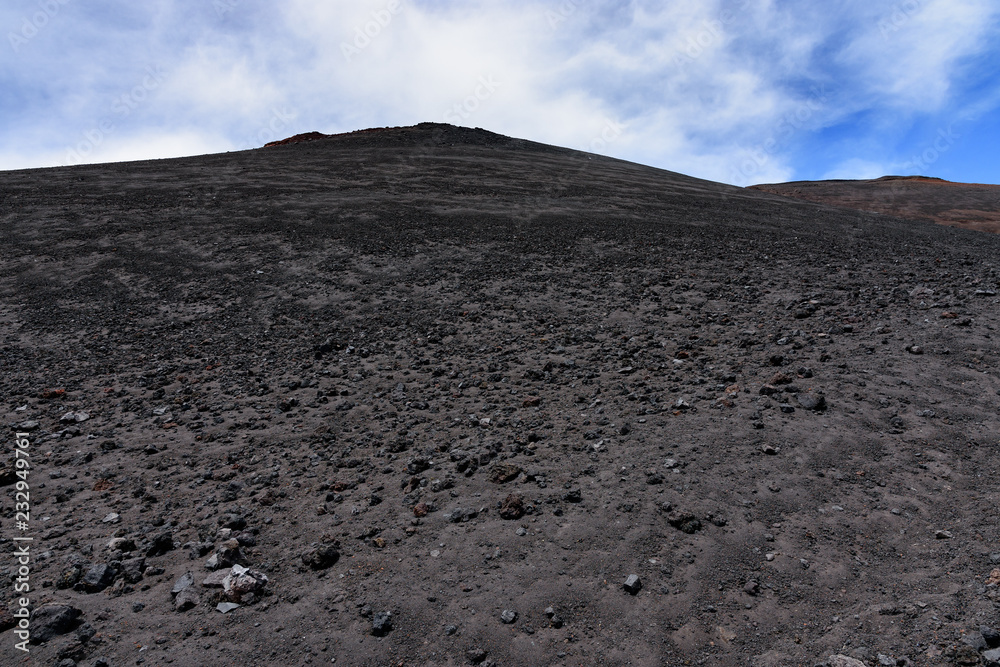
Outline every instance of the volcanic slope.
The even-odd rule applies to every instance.
[[[998,538],[997,296],[1000,237],[960,229],[829,208],[602,157],[452,126],[423,124],[235,153],[178,159],[0,173],[0,394],[7,433],[0,537],[31,536],[34,661],[127,664],[545,665],[810,665],[842,652],[875,664],[879,654],[921,665],[975,650],[959,642],[962,634],[997,622]],[[29,433],[31,514],[24,532],[15,523],[14,435]],[[1,616],[3,664],[19,659],[11,618]],[[0,587],[3,608],[16,613],[20,595]],[[642,587],[622,587],[634,573]]]
[[[900,217],[936,222],[940,224],[1000,234],[1000,185],[960,183],[919,176],[886,176],[875,180],[846,180],[808,181],[750,186],[755,189],[780,195],[845,208],[884,213]]]

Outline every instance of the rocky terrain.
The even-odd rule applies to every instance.
[[[52,665],[698,665],[811,666],[995,664],[1000,574],[997,292],[1000,237],[935,224],[839,209],[470,129],[425,123],[216,156],[0,173],[0,412],[9,432],[1,470],[0,663]],[[20,650],[19,551],[30,536],[29,655]],[[30,489],[30,521],[17,516],[20,489]]]
[[[881,213],[905,218],[928,221],[950,226],[1000,234],[1000,185],[958,183],[921,176],[886,176],[875,180],[835,180],[756,185],[750,187],[766,192],[842,208]]]

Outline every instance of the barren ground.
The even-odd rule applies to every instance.
[[[577,665],[814,665],[840,652],[877,666],[879,654],[915,665],[953,664],[964,635],[1000,622],[991,571],[1000,567],[997,295],[1000,236],[842,210],[473,130],[424,125],[227,154],[172,160],[0,173],[0,412],[9,429],[3,462],[12,467],[15,432],[30,433],[30,524],[17,530],[13,468],[3,472],[2,551],[13,554],[15,536],[32,535],[31,605],[69,605],[82,615],[30,651],[30,664],[189,665]],[[233,559],[268,578],[265,588],[243,594],[204,584],[212,560]],[[6,555],[0,599],[15,614],[17,563]],[[0,664],[22,664],[13,629],[0,634]],[[193,584],[175,597],[171,591],[189,571]],[[643,585],[634,595],[622,588],[633,573]],[[242,605],[223,615],[215,606],[227,598]]]

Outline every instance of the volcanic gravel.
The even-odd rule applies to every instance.
[[[15,536],[31,535],[32,664],[127,665],[786,665],[985,664],[997,636],[1000,572],[997,300],[1000,236],[837,209],[471,129],[422,124],[235,153],[169,160],[0,173],[0,412],[9,429],[0,477],[3,551],[13,554]],[[22,664],[14,629],[16,560],[0,561],[0,664]],[[29,432],[31,514],[27,532],[15,524],[15,434]]]
[[[751,186],[761,191],[833,206],[880,213],[991,233],[1000,233],[1000,185],[959,183],[921,176],[888,176],[872,180],[841,180],[809,181]]]

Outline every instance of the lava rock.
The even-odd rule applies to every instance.
[[[522,471],[519,467],[513,465],[497,463],[489,470],[487,478],[490,482],[498,484],[506,483],[515,479],[520,475]]]
[[[374,614],[372,622],[372,634],[375,636],[386,636],[393,628],[391,612],[380,612]]]
[[[314,570],[320,570],[328,568],[335,564],[340,559],[340,554],[336,547],[332,545],[322,545],[314,548],[311,548],[302,554],[301,558],[303,563]]]
[[[242,553],[239,548],[239,542],[235,539],[229,539],[222,543],[214,554],[205,563],[206,568],[212,570],[228,568],[236,564],[242,564],[244,560]]]
[[[108,565],[102,564],[93,564],[84,573],[79,582],[74,586],[74,590],[79,590],[88,593],[94,593],[102,591],[113,583],[116,573],[114,569]]]
[[[669,524],[687,534],[693,534],[702,528],[702,523],[693,513],[678,510],[674,510],[668,514],[667,519]]]
[[[980,628],[980,633],[989,648],[996,648],[1000,647],[1000,632],[990,626],[982,625]]]
[[[502,611],[500,618],[501,622],[505,624],[511,624],[515,623],[518,617],[518,612],[511,610],[507,609]]]
[[[470,664],[479,664],[485,661],[488,654],[487,651],[481,648],[473,648],[466,652],[466,657]]]
[[[975,652],[984,651],[990,648],[983,636],[979,633],[970,633],[962,637],[962,642],[971,647]]]
[[[171,532],[163,532],[153,538],[152,543],[145,553],[146,557],[154,557],[163,555],[174,549],[174,545]]]
[[[819,412],[825,410],[827,406],[825,397],[821,394],[814,394],[807,392],[796,394],[796,399],[800,406],[805,409]]]
[[[642,589],[642,583],[638,576],[634,574],[630,574],[626,579],[623,585],[624,590],[631,595],[635,595]]]
[[[827,661],[828,667],[866,667],[865,663],[857,659],[843,655],[831,655]]]
[[[524,500],[523,496],[516,494],[510,494],[505,498],[500,507],[499,514],[502,519],[509,520],[515,520],[520,518],[525,514]]]
[[[563,495],[563,501],[571,503],[578,503],[582,501],[582,491],[579,489],[573,489]]]
[[[55,583],[57,589],[73,588],[79,581],[83,574],[83,566],[80,564],[71,564],[61,571]]]
[[[46,605],[37,608],[31,612],[29,619],[31,631],[30,644],[39,644],[48,641],[56,636],[65,634],[77,628],[82,622],[82,610],[66,605]]]
[[[229,575],[222,581],[225,598],[232,602],[251,604],[255,602],[268,582],[267,576],[259,572],[237,564],[232,566]]]
[[[217,524],[224,528],[228,528],[232,530],[243,530],[247,525],[246,518],[241,515],[233,513],[228,513],[219,517]]]
[[[478,512],[476,510],[461,508],[455,508],[449,512],[448,512],[443,515],[444,519],[449,522],[454,523],[466,522],[478,516]]]
[[[193,588],[188,587],[178,593],[174,600],[174,607],[176,612],[183,612],[195,607],[200,604],[200,596]]]
[[[192,586],[194,582],[194,577],[192,572],[187,572],[180,577],[174,585],[171,591],[172,595],[176,595]]]

